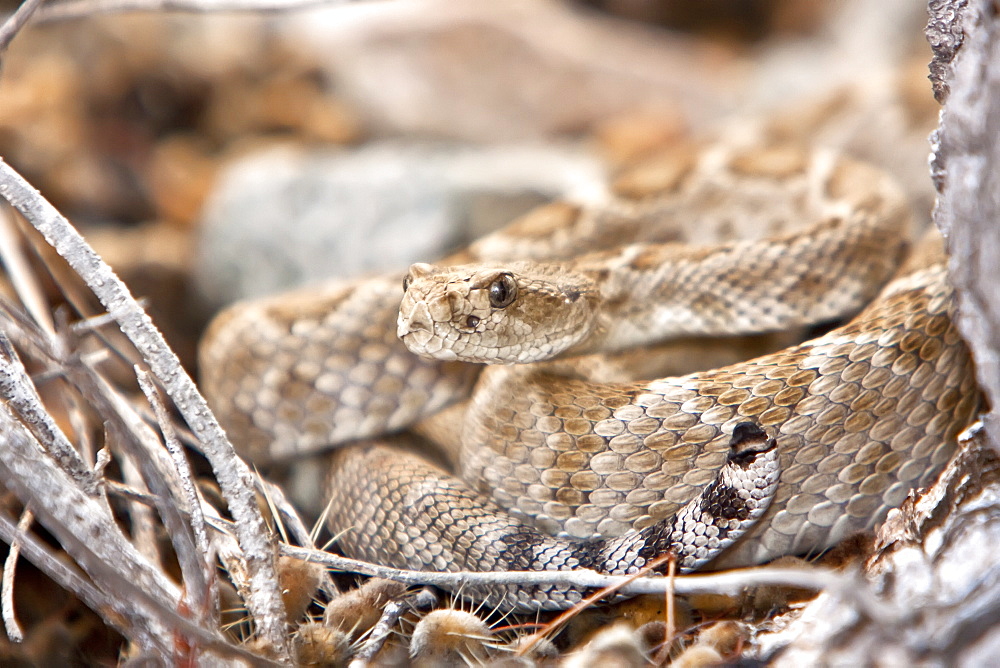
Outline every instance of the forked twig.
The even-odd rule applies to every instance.
[[[408,608],[406,602],[393,600],[389,602],[384,606],[379,620],[371,630],[368,638],[350,663],[350,668],[360,668],[369,664],[382,648],[391,634],[393,628]]]
[[[288,662],[292,657],[286,629],[286,616],[280,595],[274,557],[274,543],[254,498],[250,471],[238,456],[191,379],[148,316],[136,302],[124,284],[60,213],[4,161],[0,158],[0,195],[13,205],[43,236],[85,282],[142,356],[193,431],[198,436],[235,520],[235,534],[246,561],[250,586],[246,604],[256,623],[258,632],[280,661]]]
[[[21,538],[21,550],[24,556],[58,585],[74,594],[91,609],[105,612],[105,621],[125,635],[142,638],[145,629],[134,627],[136,616],[133,611],[139,602],[105,592],[88,580],[74,567],[54,554],[54,550],[30,533],[22,533]],[[211,650],[215,656],[239,658],[254,666],[269,666],[273,664],[226,640],[199,627],[172,610],[158,609],[157,616],[168,621],[199,642],[203,648]],[[12,519],[0,512],[0,539],[11,544],[20,533]],[[130,589],[132,583],[123,583],[123,588]],[[146,646],[156,646],[148,638]]]
[[[174,464],[180,486],[188,505],[187,511],[197,553],[201,558],[204,579],[199,583],[205,585],[197,593],[199,600],[195,601],[199,615],[206,620],[219,621],[218,598],[218,588],[214,565],[211,560],[204,515],[202,514],[201,500],[193,481],[193,472],[175,433],[158,389],[150,378],[148,373],[135,366],[135,372],[140,386],[154,410],[168,451]]]
[[[561,571],[449,572],[418,571],[386,567],[321,551],[281,544],[280,554],[322,564],[337,571],[357,573],[396,581],[409,585],[431,585],[454,591],[471,586],[554,585],[585,589],[597,589],[613,587],[622,595],[663,594],[669,589],[680,595],[715,593],[737,595],[747,588],[759,586],[786,586],[816,591],[827,590],[850,602],[859,612],[867,616],[877,616],[889,623],[896,623],[901,614],[879,600],[858,575],[821,568],[791,568],[759,567],[704,574],[690,574],[676,577],[671,585],[664,577],[643,577],[608,575],[585,569]]]
[[[2,63],[2,56],[7,47],[16,35],[41,5],[44,0],[25,0],[19,7],[0,27],[0,63]]]
[[[96,497],[98,493],[97,479],[44,406],[20,359],[6,334],[0,331],[0,395],[31,431],[53,459],[65,471],[90,495]]]
[[[20,246],[12,210],[6,205],[1,205],[0,210],[0,252],[6,271],[19,298],[37,325],[51,337],[55,337],[55,328],[50,310],[41,287]]]
[[[196,13],[225,12],[249,12],[272,13],[307,10],[308,9],[354,3],[361,0],[65,0],[51,4],[37,15],[36,20],[40,22],[62,21],[83,18],[105,14],[136,12],[162,12],[166,11]]]
[[[17,524],[16,534],[10,542],[8,555],[4,563],[2,581],[0,585],[0,598],[2,598],[2,612],[5,629],[8,637],[12,642],[19,643],[24,641],[24,634],[16,618],[14,606],[14,577],[16,570],[16,565],[21,547],[22,539],[33,521],[34,517],[29,508],[25,508]]]
[[[624,576],[623,581],[603,588],[586,597],[576,605],[560,614],[546,625],[541,631],[532,635],[530,640],[519,647],[515,654],[517,656],[524,656],[531,652],[543,639],[558,632],[562,627],[583,610],[621,590],[630,583],[651,573],[658,567],[664,563],[675,558],[672,552],[667,552],[647,564],[634,574]],[[668,578],[668,582],[673,579]]]

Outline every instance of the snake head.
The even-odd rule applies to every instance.
[[[525,363],[551,358],[585,339],[593,328],[598,300],[598,290],[590,278],[564,271],[558,267],[534,263],[513,262],[505,264],[480,264],[441,268],[421,263],[413,265],[404,281],[404,293],[397,324],[397,335],[411,351],[422,356],[448,361],[456,360],[485,363]]]

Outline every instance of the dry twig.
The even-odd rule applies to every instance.
[[[274,560],[275,550],[273,541],[254,498],[251,472],[237,455],[191,379],[148,316],[136,302],[122,282],[63,217],[46,200],[6,163],[0,160],[0,195],[12,204],[45,238],[87,284],[135,346],[200,441],[235,520],[235,532],[246,562],[249,584],[247,606],[253,616],[260,636],[280,660],[289,661],[291,656],[284,609],[278,588]]]
[[[16,569],[16,565],[20,552],[22,538],[27,531],[33,521],[34,517],[29,508],[25,508],[17,524],[17,533],[10,543],[9,550],[3,569],[2,583],[0,583],[0,598],[2,598],[2,606],[3,620],[6,632],[11,641],[19,643],[24,641],[24,633],[17,620],[14,607],[14,576]]]
[[[681,595],[713,593],[737,595],[749,587],[774,585],[814,590],[829,590],[837,593],[849,601],[864,615],[879,615],[888,620],[896,619],[897,615],[880,601],[858,575],[819,568],[798,569],[761,567],[700,575],[677,576],[671,584],[666,578],[605,575],[585,569],[567,571],[443,572],[416,571],[386,567],[325,552],[281,544],[281,554],[324,565],[333,570],[356,573],[392,580],[409,585],[433,585],[452,591],[459,591],[468,586],[511,585],[560,585],[582,590],[612,588],[621,595],[662,594],[669,590]]]
[[[193,543],[191,553],[200,556],[200,564],[190,564],[190,568],[200,573],[196,578],[195,600],[192,601],[193,609],[197,611],[203,621],[217,625],[219,621],[218,592],[214,566],[208,542],[205,520],[189,463],[171,425],[171,421],[158,390],[146,372],[136,366],[135,371],[140,386],[155,411],[166,446],[179,478],[189,520]]]
[[[12,15],[8,17],[0,28],[0,62],[2,62],[2,55],[15,36],[42,4],[43,0],[25,0],[17,10]]]
[[[43,23],[72,20],[107,14],[141,12],[230,13],[276,13],[298,11],[358,3],[372,0],[64,0],[50,3],[35,13],[35,22]],[[42,0],[28,0],[36,4]]]

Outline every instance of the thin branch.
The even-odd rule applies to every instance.
[[[0,404],[0,435],[3,441],[0,450],[0,474],[5,486],[31,507],[38,520],[55,536],[65,550],[90,576],[99,587],[109,593],[121,595],[124,587],[169,610],[175,609],[181,594],[175,585],[148,563],[124,537],[106,505],[99,500],[84,494],[67,474],[53,463],[33,436],[9,411],[5,405]],[[145,638],[161,651],[174,645],[172,635],[159,619],[137,610],[131,620],[139,630],[138,637]]]
[[[260,665],[270,663],[230,643],[213,627],[203,628],[179,613],[180,591],[166,576],[145,561],[132,544],[125,540],[106,506],[80,492],[65,473],[51,462],[29,432],[0,403],[0,476],[6,486],[33,509],[41,524],[56,537],[63,549],[85,570],[101,593],[96,599],[103,607],[93,608],[120,629],[125,624],[124,633],[144,650],[163,656],[172,656],[177,649],[192,648],[200,652],[206,649],[227,656],[238,656]],[[0,538],[12,541],[17,529],[8,535],[0,520]],[[26,542],[21,546],[26,556],[44,570],[44,566],[27,553]],[[95,597],[81,599],[90,606]]]
[[[43,331],[50,337],[55,337],[55,329],[50,309],[36,275],[32,270],[22,250],[15,226],[11,209],[5,205],[0,207],[0,253],[14,289],[30,315]]]
[[[404,601],[389,601],[383,608],[380,618],[372,629],[366,641],[349,664],[349,668],[360,668],[364,666],[368,666],[385,644],[399,620],[409,607]]]
[[[130,484],[136,475],[132,469],[137,469],[146,487],[152,491],[156,507],[172,541],[185,583],[185,596],[193,599],[188,607],[202,615],[209,614],[215,609],[213,593],[214,569],[207,566],[205,552],[197,549],[182,511],[185,501],[170,461],[163,454],[159,439],[114,388],[88,366],[79,364],[76,357],[63,357],[66,347],[57,344],[59,337],[47,338],[29,321],[20,318],[12,321],[11,326],[15,332],[18,324],[31,331],[21,332],[22,338],[33,339],[37,351],[60,369],[82,394],[88,397],[121,436],[120,443],[129,450],[129,456],[122,463],[123,474]],[[0,386],[11,396],[20,398],[12,406],[28,405],[19,409],[21,418],[31,425],[38,421],[41,426],[34,429],[36,438],[52,452],[62,450],[75,459],[76,452],[55,426],[36,396],[27,390],[16,390],[22,386],[33,389],[12,348],[1,333],[0,346],[11,360],[13,371],[6,374]],[[133,514],[133,536],[137,541],[141,555],[152,564],[161,564],[155,533],[155,520],[140,506]],[[97,492],[96,476],[90,475],[90,486]],[[0,363],[8,361],[0,355]],[[63,445],[54,449],[52,443]],[[71,469],[69,474],[78,477]]]
[[[662,649],[663,659],[661,663],[665,661],[669,653],[669,649],[677,632],[675,613],[675,605],[676,601],[674,587],[677,575],[676,570],[677,566],[677,562],[676,558],[672,558],[668,564],[668,570],[666,577],[668,585],[664,595],[665,597],[666,620],[665,639]]]
[[[0,599],[2,599],[2,612],[4,625],[9,639],[17,644],[24,641],[24,634],[16,618],[14,603],[14,581],[17,561],[19,556],[23,537],[29,529],[34,517],[29,508],[25,508],[17,525],[17,533],[10,542],[8,554],[4,564],[2,580],[0,584]]]
[[[162,567],[164,562],[158,538],[158,534],[161,524],[156,516],[155,505],[147,504],[132,500],[127,506],[129,515],[129,531],[132,542],[147,560]],[[131,488],[146,489],[140,472],[134,457],[126,453],[120,453],[118,459],[123,483]]]
[[[128,601],[106,594],[89,581],[75,568],[53,554],[53,550],[31,534],[26,533],[22,534],[12,519],[0,513],[0,540],[12,544],[17,540],[25,557],[59,586],[77,596],[85,605],[101,614],[108,624],[140,645],[147,646],[155,645],[157,638],[146,634],[141,626],[134,626],[135,616],[126,609]],[[116,614],[106,614],[110,611]]]
[[[58,585],[77,596],[83,603],[103,617],[107,623],[127,637],[135,639],[137,630],[131,623],[136,620],[136,601],[126,597],[109,595],[98,588],[64,560],[54,555],[52,549],[30,533],[20,534],[21,549],[25,557]],[[255,666],[269,666],[273,664],[251,653],[242,647],[228,643],[218,636],[196,626],[172,610],[158,609],[157,613],[168,620],[178,629],[199,642],[202,648],[211,650],[219,656],[240,658]],[[10,543],[19,535],[18,528],[11,519],[0,513],[0,540]],[[150,646],[150,641],[139,645]]]
[[[527,656],[544,639],[555,635],[571,620],[579,615],[581,611],[623,589],[629,584],[643,578],[648,575],[665,562],[676,558],[672,552],[666,552],[648,563],[636,573],[625,576],[621,582],[600,589],[589,595],[577,604],[563,612],[547,624],[542,632],[534,634],[531,639],[520,646],[515,653],[515,656]],[[672,577],[667,577],[668,591],[672,591]]]
[[[585,569],[562,571],[450,572],[430,572],[390,568],[325,552],[281,544],[281,554],[321,564],[338,571],[357,573],[396,581],[409,585],[432,585],[455,591],[471,586],[554,585],[581,589],[620,587],[617,593],[630,596],[645,594],[663,595],[669,590],[682,595],[714,593],[736,595],[751,586],[786,586],[816,591],[829,590],[852,602],[858,610],[868,615],[878,615],[889,623],[898,616],[896,612],[882,603],[858,576],[820,568],[801,569],[761,567],[698,575],[677,576],[672,583],[662,577],[649,577],[632,580],[630,576],[608,575]]]
[[[26,0],[4,23],[0,28],[0,59],[10,43],[43,2],[43,0]]]
[[[228,574],[230,582],[234,585],[239,595],[245,599],[249,594],[247,590],[249,585],[246,564],[233,533],[230,522],[222,519],[215,507],[204,501],[203,511],[211,526],[223,526],[222,530],[212,531],[211,536],[211,545],[213,553],[217,556]]]
[[[203,619],[218,622],[219,617],[218,602],[218,591],[214,565],[209,560],[209,545],[204,516],[201,509],[200,498],[193,482],[193,474],[188,461],[173,429],[171,419],[167,412],[158,389],[145,371],[135,366],[135,372],[140,386],[156,415],[164,441],[179,478],[180,485],[187,502],[190,525],[198,555],[203,569],[203,579],[197,582],[198,587],[192,587],[195,598],[193,602]]]
[[[66,0],[49,5],[39,13],[36,20],[40,22],[65,21],[107,14],[133,12],[180,12],[195,13],[228,12],[279,13],[350,4],[355,4],[365,0]]]
[[[267,528],[253,493],[251,472],[238,456],[192,380],[149,317],[136,302],[124,284],[60,213],[4,161],[0,158],[0,195],[8,200],[44,237],[88,285],[142,356],[193,431],[199,438],[235,521],[237,539],[246,559],[251,594],[245,602],[255,620],[260,635],[281,662],[291,662],[291,651],[286,630],[286,616],[279,590],[275,562],[275,543]]]
[[[296,509],[286,497],[282,489],[278,486],[265,480],[258,475],[256,482],[262,494],[266,494],[273,504],[276,510],[280,515],[283,524],[290,532],[293,538],[304,547],[311,549],[317,549],[312,534],[305,526]],[[321,584],[321,589],[331,596],[338,594],[339,590],[327,571],[324,571]]]
[[[131,501],[145,505],[151,508],[155,508],[156,503],[152,495],[144,491],[140,491],[129,485],[111,479],[103,480],[103,484],[109,493],[126,500]]]
[[[87,366],[67,368],[68,376],[91,400],[120,436],[119,442],[137,466],[145,484],[152,494],[152,498],[172,544],[183,578],[185,594],[189,608],[196,611],[201,618],[215,606],[208,601],[214,570],[205,570],[206,556],[199,550],[184,512],[187,504],[182,485],[170,459],[163,451],[162,444],[154,432],[132,408],[132,404],[123,397],[101,376]]]
[[[61,371],[62,375],[84,396],[89,397],[91,403],[120,436],[119,443],[126,449],[127,455],[122,462],[122,472],[129,483],[142,484],[152,492],[150,498],[163,521],[174,547],[184,580],[188,609],[193,610],[212,628],[217,627],[215,571],[207,555],[207,540],[200,550],[182,509],[192,504],[191,494],[185,493],[180,475],[175,472],[176,465],[167,457],[157,436],[126,400],[100,375],[74,355],[62,355],[68,347],[56,345],[58,338],[44,338],[33,323],[14,312],[5,312],[11,334],[33,342],[35,352]],[[156,523],[143,506],[133,511],[133,538],[145,558],[155,564],[161,564],[154,531]],[[20,374],[11,374],[7,381],[27,385],[31,382],[21,370]],[[40,439],[49,437],[47,431],[35,436]],[[164,428],[165,433],[172,435],[168,422]],[[141,377],[149,388],[148,375]],[[37,412],[44,414],[44,408],[39,405]],[[183,469],[190,475],[185,459]],[[153,401],[158,400],[159,394],[153,394]],[[7,346],[9,356],[15,353]],[[175,438],[171,441],[180,450]],[[160,414],[166,419],[164,408]],[[0,345],[5,342],[0,334]]]
[[[61,467],[78,482],[87,493],[93,496],[98,496],[98,487],[96,478],[43,405],[32,382],[12,345],[5,334],[0,331],[0,395],[32,431],[38,440]]]

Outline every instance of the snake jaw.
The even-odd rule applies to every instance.
[[[404,341],[408,337],[412,337],[411,341],[418,346],[425,346],[433,335],[433,322],[426,304],[421,303],[413,306],[406,317],[400,315],[397,320],[397,336]]]
[[[397,319],[397,336],[411,352],[426,357],[443,361],[453,361],[459,358],[453,349],[445,345],[448,340],[448,327],[441,321],[449,316],[451,308],[446,299],[415,300],[411,291],[406,289]]]

